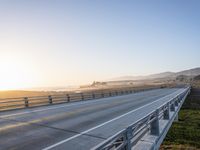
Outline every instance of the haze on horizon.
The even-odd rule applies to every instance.
[[[136,1],[126,0],[128,1],[110,0],[93,1],[71,0],[65,1],[61,0],[55,1],[51,0],[47,1],[35,0],[9,0],[9,1],[0,1],[0,90],[14,89],[35,87],[62,86],[85,84],[97,81],[121,76],[134,75],[144,75],[168,71],[179,71],[200,66],[199,60],[200,52],[199,48],[200,36],[200,8],[200,1],[192,0],[172,0],[164,1],[160,0],[147,1],[149,0]]]

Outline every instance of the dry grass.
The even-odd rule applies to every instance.
[[[0,99],[5,98],[21,97],[25,97],[40,96],[44,96],[59,93],[57,92],[52,92],[48,91],[50,92],[36,91],[25,91],[17,90],[15,91],[0,91]]]

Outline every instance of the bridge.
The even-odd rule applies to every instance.
[[[0,115],[0,150],[7,150],[11,149],[22,150],[37,150],[41,149],[46,150],[85,150],[89,149],[96,150],[123,149],[129,150],[134,149],[140,150],[145,149],[158,149],[174,120],[178,120],[178,113],[183,103],[190,91],[190,87],[185,87],[183,88],[164,88],[145,90],[134,92],[134,90],[118,91],[113,91],[106,93],[101,93],[97,94],[91,93],[78,93],[74,95],[75,99],[80,99],[75,102],[69,102],[73,96],[65,95],[64,97],[60,96],[48,96],[45,101],[47,100],[49,105],[34,107],[34,104],[43,103],[44,97],[36,97],[10,100],[9,102],[5,100],[0,101],[1,110]],[[13,108],[13,106],[22,106],[27,108],[20,109],[16,109],[4,111],[5,108]],[[67,102],[54,105],[54,99]],[[78,94],[80,98],[76,98]]]

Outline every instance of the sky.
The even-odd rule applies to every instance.
[[[200,0],[104,0],[4,0],[0,0],[0,90],[36,87],[46,87],[75,85],[91,83],[93,81],[99,81],[121,76],[133,75],[144,75],[168,71],[179,71],[200,66],[199,58],[200,54],[199,46],[200,42]]]

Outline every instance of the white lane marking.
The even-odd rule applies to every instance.
[[[69,103],[61,106],[51,107],[51,106],[47,108],[36,110],[24,112],[16,113],[15,114],[3,115],[1,116],[0,114],[0,118],[3,118],[15,116],[27,114],[36,112],[40,112],[50,110],[52,110],[60,108],[73,106],[87,104],[92,103],[96,103],[94,102],[101,101],[102,103],[102,100],[98,99],[90,101],[89,100],[87,101],[76,101],[80,103],[75,103],[71,104]],[[117,97],[119,98],[120,96],[124,97],[122,96],[128,96],[126,95],[121,95]],[[112,97],[106,97],[109,98],[114,98]],[[137,93],[132,93],[135,94],[139,94]],[[130,95],[132,95],[131,93]]]
[[[119,119],[138,110],[148,106],[161,100],[162,99],[166,99],[164,98],[169,97],[175,94],[176,93],[177,93],[174,97],[178,96],[180,93],[181,92],[177,92],[181,90],[178,90],[178,91],[174,92],[171,94],[170,94],[158,99],[157,100],[142,106],[135,109],[124,114],[114,118],[108,121],[96,126],[85,131],[75,135],[71,137],[66,139],[54,144],[43,149],[41,150],[49,150],[56,147],[57,146],[67,142],[80,136],[85,134],[89,132],[105,125],[109,123]]]

